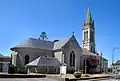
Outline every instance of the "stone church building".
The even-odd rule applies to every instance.
[[[83,70],[83,71],[88,73],[90,72],[94,72],[101,71],[96,69],[100,69],[100,67],[99,65],[101,65],[100,58],[101,57],[97,52],[96,54],[95,39],[95,32],[94,21],[92,18],[91,13],[89,7],[87,11],[87,15],[86,19],[84,23],[83,32],[83,47],[80,46],[74,34],[67,38],[62,40],[57,40],[53,41],[43,40],[35,38],[29,38],[26,40],[25,40],[19,44],[9,49],[12,51],[12,64],[17,67],[22,67],[27,66],[30,68],[37,68],[33,70],[40,73],[59,73],[60,69],[60,65],[62,64],[66,64],[67,66],[67,72],[69,72],[77,70]],[[107,67],[107,66],[103,68],[105,69],[106,71]],[[107,63],[107,60],[104,61]],[[102,68],[104,67],[101,67]]]

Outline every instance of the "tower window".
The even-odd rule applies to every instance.
[[[93,42],[94,40],[94,34],[91,30],[90,35],[90,41]]]
[[[84,32],[84,41],[87,41],[88,39],[88,31]]]

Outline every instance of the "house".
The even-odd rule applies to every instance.
[[[0,72],[8,72],[9,62],[10,64],[11,58],[8,56],[3,56],[1,53],[0,56]]]
[[[117,61],[115,62],[117,63],[113,63],[111,66],[113,74],[114,73],[120,73],[120,60],[119,60]]]

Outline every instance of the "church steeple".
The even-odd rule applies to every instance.
[[[89,7],[88,6],[86,18],[86,23],[91,23],[92,21],[91,11]]]
[[[90,8],[88,6],[87,12],[86,19],[84,23],[83,32],[83,48],[85,48],[89,50],[91,52],[95,53],[95,31],[94,24],[94,20],[92,19],[91,12]]]

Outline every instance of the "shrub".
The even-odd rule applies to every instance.
[[[74,75],[76,78],[80,78],[82,73],[78,71],[76,71],[75,70]]]
[[[10,64],[9,63],[8,73],[17,73],[17,69],[14,65]]]

